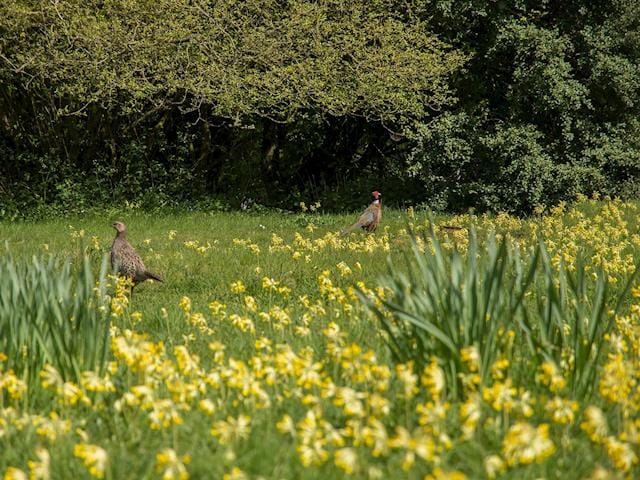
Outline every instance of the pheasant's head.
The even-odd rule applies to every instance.
[[[113,223],[112,226],[118,233],[124,233],[126,230],[126,226],[123,222],[117,221]]]
[[[381,193],[377,191],[373,191],[372,193],[373,197],[377,200],[379,200],[381,196]]]

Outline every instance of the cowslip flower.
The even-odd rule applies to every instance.
[[[586,432],[589,437],[592,441],[597,443],[602,442],[608,433],[608,428],[607,421],[601,409],[592,405],[585,409],[584,414],[585,419],[580,426],[582,430]]]
[[[170,399],[164,399],[160,400],[156,400],[153,404],[152,410],[148,415],[151,429],[155,430],[159,430],[164,428],[168,428],[174,425],[182,425],[183,420],[178,411],[176,405]]]
[[[547,361],[540,365],[540,371],[536,378],[540,382],[548,386],[551,392],[557,392],[563,389],[566,385],[566,380],[559,374],[558,369],[555,364]]]
[[[29,476],[30,480],[49,480],[50,476],[50,454],[46,449],[42,448],[38,448],[36,451],[37,460],[28,460]]]
[[[396,365],[396,375],[402,384],[401,396],[407,399],[412,398],[420,390],[417,388],[418,376],[413,371],[413,362],[410,361],[405,364],[400,364]]]
[[[249,438],[248,437],[251,431],[251,419],[249,416],[241,414],[236,418],[229,416],[226,421],[222,420],[215,422],[211,430],[211,435],[218,439],[221,444],[226,445],[236,440]]]
[[[188,480],[189,476],[187,471],[185,465],[189,463],[191,459],[190,455],[178,456],[174,449],[166,448],[156,454],[156,472],[162,475],[162,480]]]
[[[557,396],[546,403],[545,408],[551,415],[554,422],[561,424],[571,424],[575,418],[575,413],[578,409],[578,403],[575,401],[564,399]]]
[[[74,445],[74,455],[80,459],[88,470],[91,476],[98,478],[104,478],[108,459],[107,452],[99,446],[83,443]]]
[[[357,466],[357,455],[355,449],[351,448],[340,448],[335,453],[335,465],[349,475],[353,474]]]
[[[459,471],[446,471],[439,467],[436,467],[431,474],[426,476],[424,480],[466,480],[467,476],[463,473]]]
[[[287,414],[285,414],[280,421],[276,422],[276,427],[279,432],[284,434],[288,433],[294,436],[296,432],[294,423],[291,417]]]
[[[246,480],[249,478],[248,477],[244,471],[237,467],[233,467],[231,471],[223,476],[223,480]]]
[[[3,480],[27,480],[27,475],[21,470],[17,468],[13,467],[8,467],[5,472],[3,478]]]
[[[280,283],[272,278],[267,277],[263,277],[262,282],[262,288],[266,290],[275,290],[276,288],[279,284]]]
[[[612,436],[611,436],[606,439],[605,444],[607,453],[616,467],[620,470],[627,472],[635,465],[638,463],[638,457],[633,450],[632,446],[629,443],[623,442]]]
[[[438,364],[437,358],[432,357],[430,363],[425,366],[421,378],[421,383],[426,386],[430,394],[433,399],[438,399],[444,390],[446,385],[446,381],[444,372]]]
[[[542,424],[536,427],[524,422],[519,422],[510,427],[503,441],[502,450],[503,455],[508,465],[527,464],[535,462],[540,462],[552,455],[555,451],[555,447],[549,436],[549,424]]]
[[[468,366],[469,371],[474,372],[478,371],[480,366],[480,357],[479,352],[476,346],[469,346],[461,349],[461,358],[463,362]]]
[[[342,277],[347,277],[351,275],[352,271],[350,267],[343,261],[342,261],[336,265],[340,273],[341,278]]]
[[[70,420],[62,420],[56,412],[51,412],[48,418],[39,417],[31,423],[36,427],[36,433],[40,436],[46,438],[52,442],[54,442],[61,436],[68,434],[71,430],[72,425]]]
[[[466,440],[471,439],[475,432],[481,417],[481,400],[479,394],[473,394],[466,399],[466,400],[460,407],[460,416],[462,423],[461,430],[462,428],[462,437]]]
[[[11,398],[17,400],[21,398],[27,390],[27,386],[25,382],[19,379],[12,370],[3,373],[0,369],[0,390],[6,390],[9,394]]]
[[[237,294],[241,294],[245,292],[246,291],[246,287],[242,281],[238,279],[238,281],[231,283],[230,288],[231,292]]]
[[[100,377],[96,372],[90,371],[82,371],[81,385],[85,390],[93,392],[111,392],[115,391],[115,387],[113,383],[109,377]]]
[[[497,455],[491,455],[485,458],[484,463],[485,471],[489,479],[492,479],[506,471],[505,462]]]

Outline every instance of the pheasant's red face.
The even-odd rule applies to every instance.
[[[375,199],[379,199],[380,195],[381,196],[380,192],[376,191],[373,191],[372,194],[373,195]]]

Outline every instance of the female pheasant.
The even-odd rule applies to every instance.
[[[357,222],[342,231],[341,234],[344,236],[357,229],[361,228],[369,232],[373,232],[378,226],[382,216],[381,193],[377,191],[372,192],[374,200],[367,208],[359,218]]]
[[[135,285],[149,279],[151,279],[163,282],[161,278],[147,270],[141,258],[135,250],[129,243],[126,238],[126,227],[124,223],[117,221],[111,225],[116,229],[117,233],[111,248],[111,264],[114,273],[131,279],[133,283],[132,292]]]

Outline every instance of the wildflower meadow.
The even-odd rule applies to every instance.
[[[631,479],[640,476],[640,278],[634,274],[640,260],[639,203],[581,198],[573,205],[561,204],[523,219],[504,214],[437,216],[421,210],[387,210],[376,233],[338,234],[354,216],[322,214],[320,206],[300,213],[227,212],[150,215],[126,209],[98,217],[0,224],[3,255],[0,261],[0,474],[5,479],[304,479],[327,478],[385,479]],[[112,220],[126,221],[130,240],[150,268],[164,277],[164,283],[144,282],[130,297],[128,281],[112,276],[106,257],[113,239]]]

